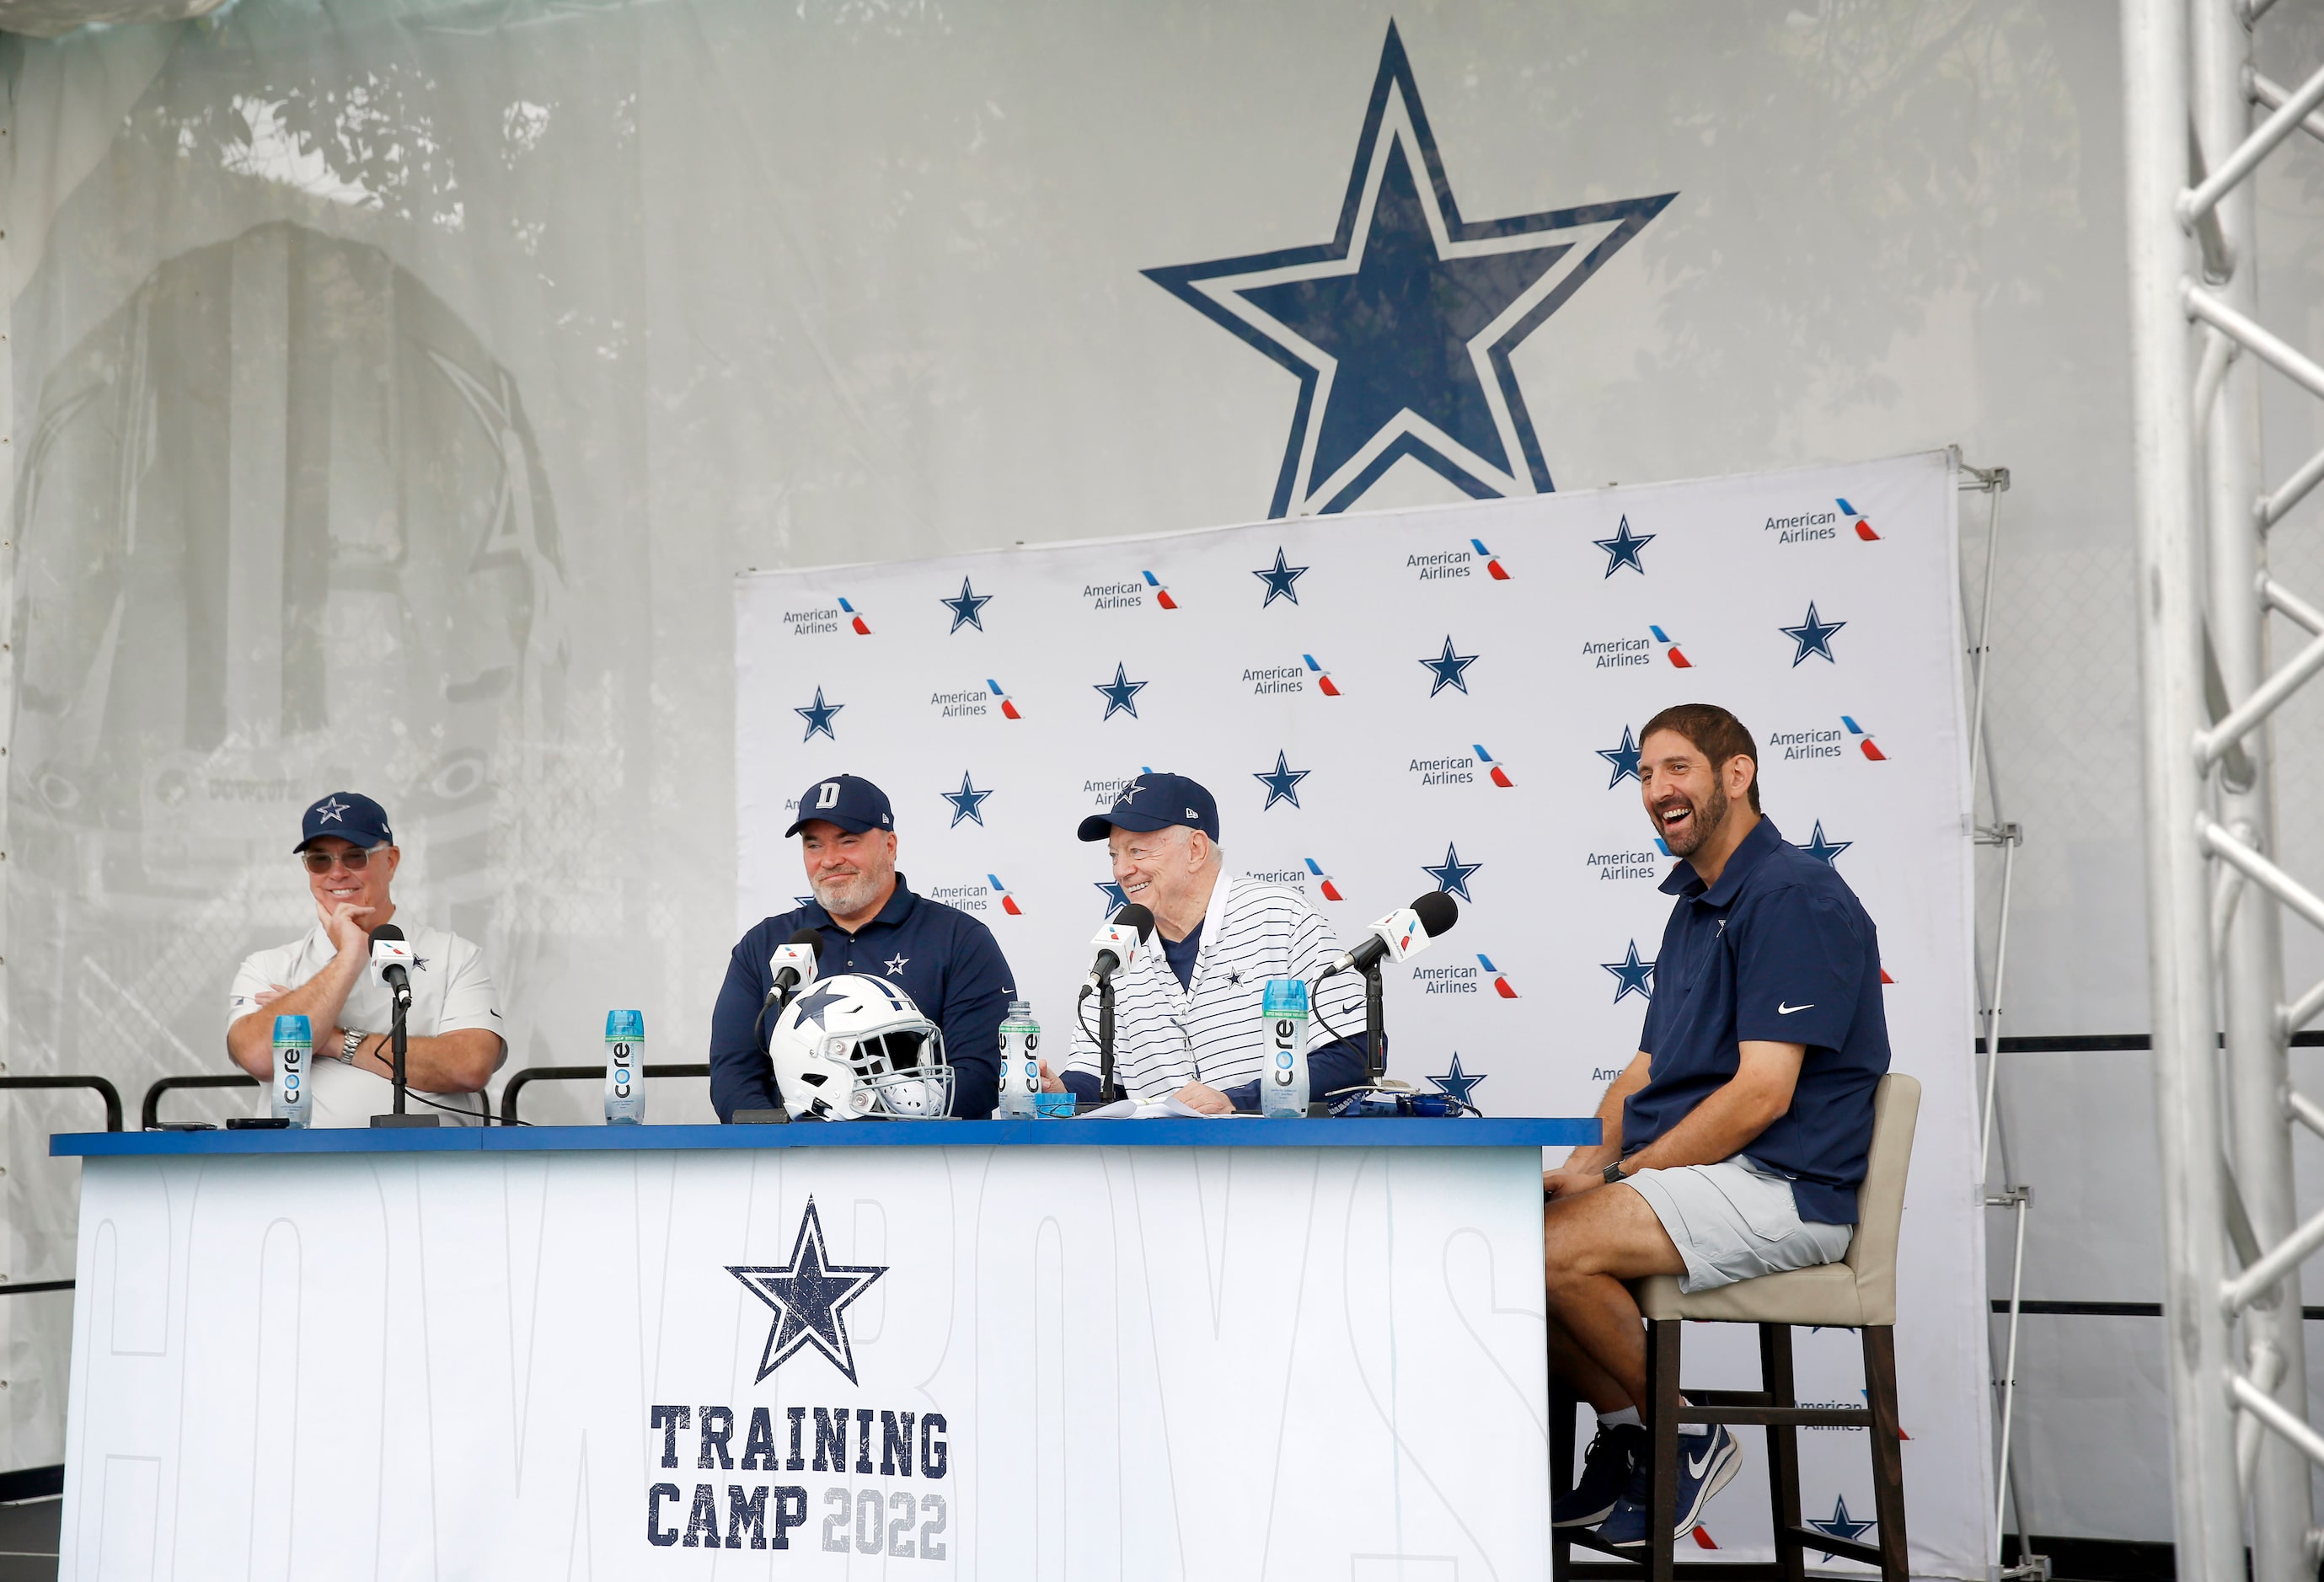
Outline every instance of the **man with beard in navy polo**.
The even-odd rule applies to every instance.
[[[1756,742],[1734,715],[1715,704],[1682,704],[1662,711],[1639,733],[1644,808],[1678,864],[1660,888],[1674,898],[1636,1054],[1599,1107],[1604,1141],[1578,1148],[1543,1182],[1551,1368],[1598,1410],[1600,1429],[1576,1486],[1553,1506],[1554,1527],[1592,1527],[1602,1542],[1627,1550],[1647,1543],[1646,1331],[1628,1281],[1667,1273],[1688,1292],[1843,1258],[1851,1241],[1872,1131],[1874,1090],[1890,1062],[1876,926],[1833,865],[1786,842],[1760,811]],[[1675,1538],[1695,1529],[1706,1501],[1736,1474],[1742,1451],[1726,1425],[1682,1425]]]
[[[816,782],[798,801],[801,816],[785,833],[801,837],[805,871],[816,901],[756,924],[734,947],[714,1014],[710,1052],[712,1103],[723,1123],[740,1110],[775,1108],[779,1099],[759,1018],[773,982],[770,958],[798,929],[814,928],[821,936],[817,977],[856,972],[895,983],[943,1033],[945,1056],[954,1070],[954,1116],[986,1118],[997,1102],[1000,1025],[1014,991],[1012,973],[991,932],[982,923],[952,907],[912,893],[896,866],[898,844],[889,797],[868,779],[842,775]]]

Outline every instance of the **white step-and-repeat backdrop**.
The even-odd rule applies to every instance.
[[[1895,1063],[1926,1084],[1899,1274],[1906,1474],[1916,1573],[1982,1577],[1991,1534],[1987,1368],[1971,1046],[1969,797],[1951,464],[1941,453],[1859,464],[825,570],[747,575],[737,587],[739,923],[791,908],[806,890],[795,842],[781,838],[809,781],[840,770],[870,777],[895,802],[902,868],[913,888],[987,922],[1045,1026],[1069,1016],[1091,931],[1115,901],[1102,847],[1075,842],[1074,825],[1146,768],[1193,775],[1218,796],[1228,868],[1301,889],[1344,934],[1427,888],[1449,889],[1462,906],[1458,928],[1389,980],[1391,1074],[1465,1093],[1489,1115],[1585,1115],[1634,1050],[1669,900],[1655,888],[1671,867],[1640,808],[1636,730],[1665,704],[1705,700],[1730,706],[1758,739],[1765,810],[1787,838],[1835,863],[1879,924]],[[1858,1430],[1804,1436],[1804,1513],[1840,1538],[1872,1534],[1868,1465]],[[1759,1457],[1711,1513],[1706,1543],[1744,1559],[1768,1550]],[[1853,1403],[1862,1384],[1852,1335],[1802,1336],[1802,1396]],[[1697,1327],[1689,1382],[1711,1385],[1757,1366],[1749,1333]]]

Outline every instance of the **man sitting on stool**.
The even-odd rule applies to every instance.
[[[299,846],[316,908],[318,925],[293,943],[255,952],[244,960],[231,989],[226,1046],[235,1063],[264,1084],[272,1079],[272,1026],[277,1015],[305,1015],[310,1021],[315,1058],[310,1073],[314,1127],[367,1127],[373,1116],[392,1108],[390,991],[371,965],[370,931],[396,919],[390,887],[401,858],[384,809],[367,796],[341,791],[308,808]],[[485,1113],[479,1095],[506,1056],[495,990],[477,946],[454,934],[407,922],[402,925],[414,956],[409,975],[413,1000],[407,1014],[407,1079],[414,1101],[446,1112],[451,1124],[482,1124]],[[263,1098],[257,1114],[272,1112]]]
[[[1646,810],[1670,852],[1683,860],[1660,888],[1677,897],[1654,968],[1654,988],[1636,1056],[1600,1102],[1603,1144],[1577,1149],[1545,1179],[1545,1237],[1553,1370],[1597,1409],[1600,1424],[1579,1483],[1553,1510],[1557,1527],[1594,1527],[1600,1541],[1625,1549],[1646,1543],[1646,1355],[1642,1318],[1625,1281],[1674,1274],[1687,1292],[1842,1258],[1849,1249],[1872,1134],[1874,1088],[1890,1063],[1876,927],[1832,865],[1785,842],[1759,812],[1756,743],[1725,708],[1689,704],[1657,713],[1642,734],[1639,771]],[[1708,1498],[1736,1474],[1742,1452],[1725,1425],[1681,1427],[1675,1538],[1693,1531]]]

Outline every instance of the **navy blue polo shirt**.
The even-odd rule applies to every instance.
[[[712,1103],[723,1123],[738,1108],[773,1108],[778,1101],[762,1033],[754,1037],[754,1026],[772,981],[769,959],[798,928],[814,927],[824,935],[817,976],[857,973],[880,978],[902,989],[924,1015],[942,1028],[945,1055],[955,1070],[953,1115],[985,1119],[997,1103],[999,1029],[1013,991],[1013,974],[986,924],[954,908],[913,894],[899,872],[894,893],[877,915],[852,935],[815,902],[753,926],[734,947],[714,1013],[710,1053]]]
[[[1639,1046],[1650,1057],[1649,1081],[1626,1103],[1623,1140],[1626,1155],[1668,1131],[1738,1072],[1742,1041],[1791,1042],[1807,1046],[1790,1108],[1741,1151],[1753,1161],[1792,1179],[1796,1209],[1803,1220],[1852,1225],[1872,1130],[1874,1088],[1890,1063],[1876,927],[1834,867],[1784,842],[1773,822],[1763,818],[1730,856],[1716,885],[1706,888],[1691,865],[1682,862],[1659,888],[1677,897],[1664,936]]]

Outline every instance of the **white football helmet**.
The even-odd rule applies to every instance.
[[[773,1026],[768,1050],[780,1100],[794,1119],[939,1118],[949,1114],[954,1075],[944,1053],[942,1033],[899,989],[877,977],[846,973],[812,981],[798,990]]]

